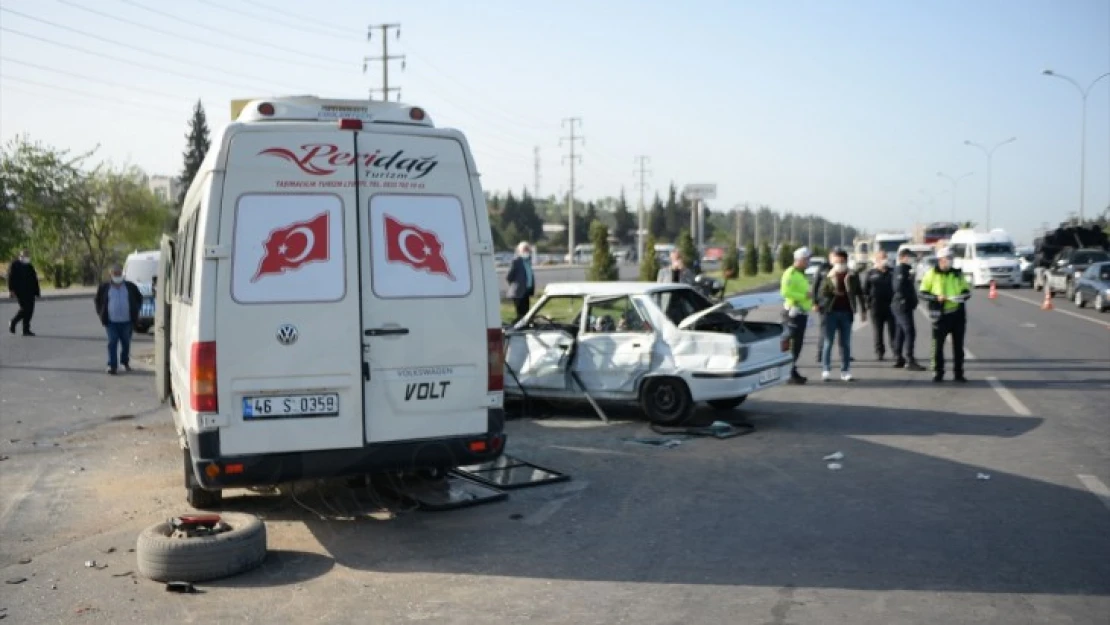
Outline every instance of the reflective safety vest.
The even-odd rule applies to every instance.
[[[810,286],[803,271],[792,266],[783,273],[780,285],[780,292],[783,298],[786,309],[797,308],[808,314],[814,305],[810,297]]]
[[[951,299],[970,291],[969,285],[960,272],[953,270],[945,272],[940,271],[932,267],[924,276],[919,290],[929,299],[933,301],[942,296],[948,299],[943,304],[942,312],[951,313],[959,309],[961,303]]]

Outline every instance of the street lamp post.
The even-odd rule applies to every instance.
[[[1085,90],[1074,78],[1057,73],[1050,69],[1045,69],[1041,74],[1062,79],[1070,83],[1077,88],[1081,96],[1081,133],[1080,186],[1079,221],[1082,225],[1084,218],[1085,194],[1085,159],[1087,98],[1094,85],[1102,79],[1110,76],[1110,71],[1094,79]]]
[[[956,222],[956,194],[958,183],[965,178],[973,175],[973,172],[968,172],[957,177],[951,176],[942,172],[937,172],[937,176],[948,180],[952,185],[952,196],[951,219],[952,222]]]
[[[991,193],[992,175],[992,167],[993,153],[999,148],[1005,145],[1017,141],[1015,136],[994,145],[989,149],[981,144],[967,140],[963,141],[965,145],[978,148],[986,155],[988,172],[987,177],[987,194],[986,217],[986,229],[990,228]]]

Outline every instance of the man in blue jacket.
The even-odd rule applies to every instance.
[[[121,267],[117,264],[112,266],[110,273],[110,281],[100,285],[94,299],[97,314],[106,330],[108,338],[108,355],[107,372],[111,375],[116,375],[118,365],[122,365],[125,371],[132,371],[129,363],[131,339],[134,326],[138,319],[142,300],[141,292],[135,284],[123,278]]]

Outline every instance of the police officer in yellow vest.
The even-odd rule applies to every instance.
[[[929,315],[933,321],[932,366],[934,373],[933,382],[942,382],[945,371],[945,365],[943,351],[946,338],[952,335],[954,379],[958,382],[967,382],[964,373],[964,341],[967,321],[965,303],[971,296],[970,287],[961,273],[952,267],[952,251],[948,248],[942,248],[938,253],[937,267],[931,269],[924,275],[920,289],[920,299],[927,302]]]
[[[794,264],[783,272],[780,285],[780,292],[784,300],[784,322],[789,332],[794,363],[789,384],[803,384],[808,380],[797,372],[797,363],[801,350],[810,311],[813,307],[810,291],[810,286],[804,272],[808,265],[810,252],[805,246],[793,251]]]

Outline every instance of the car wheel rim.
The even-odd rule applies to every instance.
[[[1082,300],[1082,296],[1080,293],[1076,292],[1074,296],[1076,306],[1082,306],[1083,302]]]
[[[655,405],[658,411],[662,413],[670,413],[676,410],[678,402],[677,394],[671,384],[660,384],[656,389],[653,395]]]

